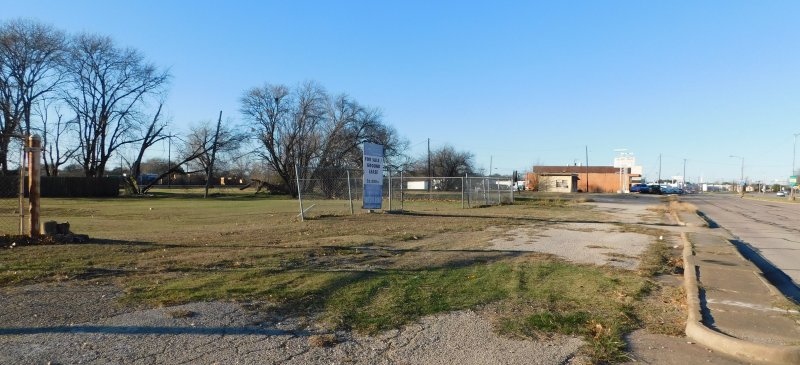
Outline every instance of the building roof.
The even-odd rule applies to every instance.
[[[580,180],[577,173],[540,173],[539,176],[556,176],[560,177],[569,176],[577,178]]]
[[[533,166],[533,173],[544,174],[571,174],[586,173],[587,169],[589,173],[618,173],[619,169],[612,166],[589,166],[588,168],[585,166]]]

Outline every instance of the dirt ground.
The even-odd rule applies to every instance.
[[[620,231],[620,227],[616,225],[607,223],[563,223],[541,227],[523,227],[510,230],[504,233],[502,237],[498,237],[491,240],[489,249],[505,250],[533,251],[551,254],[564,258],[572,262],[600,265],[608,265],[631,270],[636,269],[639,263],[639,257],[655,238],[646,234]]]
[[[0,363],[102,364],[115,363],[138,364],[318,364],[322,363],[349,364],[576,364],[587,362],[577,354],[584,341],[575,337],[557,336],[549,340],[533,341],[501,337],[494,332],[490,323],[482,314],[472,311],[460,311],[425,318],[413,324],[375,336],[365,336],[346,331],[322,333],[315,329],[313,322],[303,318],[274,317],[252,309],[253,305],[225,302],[200,302],[178,306],[144,310],[125,310],[114,305],[114,300],[123,293],[113,286],[77,286],[73,284],[27,286],[4,292],[0,306],[6,309],[1,317],[5,326],[0,331]]]
[[[124,293],[116,285],[68,282],[3,288],[0,300],[0,363],[179,364],[183,363],[298,364],[581,364],[590,362],[580,351],[584,343],[580,338],[561,335],[539,340],[506,338],[495,333],[490,315],[480,309],[459,311],[425,317],[411,324],[373,336],[366,336],[348,331],[328,332],[316,325],[313,318],[285,317],[263,310],[263,303],[202,302],[152,309],[120,306],[117,301]],[[620,201],[609,198],[589,203],[612,219],[599,222],[532,222],[503,229],[486,229],[490,236],[482,250],[535,251],[555,255],[569,261],[634,270],[639,263],[638,256],[665,231],[674,231],[667,217],[652,208],[660,203],[657,198],[636,198]],[[685,338],[654,334],[641,330],[628,335],[630,363],[665,364],[704,363],[733,364],[737,363],[689,342]]]

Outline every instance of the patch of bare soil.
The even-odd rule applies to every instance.
[[[105,298],[113,299],[121,291],[108,287],[82,290],[71,285],[59,284],[45,288],[31,286],[4,293],[5,321],[0,333],[0,363],[117,363],[122,364],[145,363],[160,364],[191,363],[294,364],[340,363],[357,364],[571,364],[586,363],[586,359],[577,354],[584,341],[576,337],[560,336],[545,340],[511,339],[496,335],[489,320],[474,311],[461,311],[426,317],[410,325],[374,336],[361,335],[347,331],[327,332],[312,325],[310,319],[297,317],[281,317],[243,305],[227,302],[201,302],[172,307],[133,311],[108,311],[103,308],[114,307]],[[57,298],[46,303],[53,310],[34,310],[36,297],[45,301],[45,297]],[[73,318],[62,318],[61,311],[75,313]],[[19,306],[7,305],[14,302],[28,304]]]
[[[608,265],[631,270],[637,269],[639,262],[639,257],[644,251],[654,238],[650,235],[633,232],[621,232],[618,225],[605,223],[564,223],[543,228],[527,227],[516,228],[506,232],[503,236],[491,240],[489,250],[512,250],[541,252],[556,255],[573,262],[600,265]]]

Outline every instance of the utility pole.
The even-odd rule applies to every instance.
[[[683,169],[682,186],[682,190],[684,190],[685,192],[686,176],[686,165],[687,159],[684,158],[683,161]]]
[[[796,144],[798,135],[800,135],[800,133],[796,133],[792,135],[794,136],[793,152],[793,159],[791,175],[795,175],[795,171],[796,153]]]
[[[170,133],[167,138],[168,138],[168,168],[167,172],[171,170],[171,141],[172,137],[171,133]],[[171,188],[171,185],[172,173],[168,173],[168,187]]]
[[[211,180],[213,172],[213,167],[215,160],[215,155],[217,148],[219,132],[221,124],[222,111],[220,111],[218,121],[215,132],[212,148],[210,161],[207,172],[206,181],[205,187],[204,198],[207,198]]]
[[[795,168],[796,169],[795,165],[796,155],[796,146],[797,138],[800,133],[794,133],[793,136],[794,136],[793,151],[793,159],[791,175],[789,176],[797,176]],[[794,186],[790,186],[790,200],[795,200],[795,193],[798,187]]]
[[[657,184],[660,184],[661,177],[662,161],[662,154],[659,154],[659,164],[658,175],[658,179]]]
[[[585,192],[588,193],[589,193],[589,168],[588,149],[588,145],[585,145],[586,168],[586,188]]]
[[[432,186],[432,178],[431,165],[430,144],[430,138],[428,138],[427,141],[427,163],[428,187],[429,197],[430,199],[430,195]]]
[[[489,171],[488,176],[491,177],[492,175],[492,170],[493,166],[492,168],[493,162],[493,156],[490,155],[490,160]]]

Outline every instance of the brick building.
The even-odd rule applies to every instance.
[[[620,169],[612,166],[534,166],[532,173],[526,174],[526,189],[537,191],[552,191],[548,188],[549,184],[542,184],[546,179],[540,177],[556,175],[573,175],[577,176],[577,192],[586,192],[588,183],[588,192],[609,193],[619,192],[621,183],[625,191],[629,190],[631,183],[641,180],[641,174],[631,174],[631,169],[627,168],[623,170],[622,182],[620,176]]]

